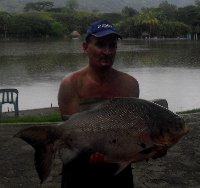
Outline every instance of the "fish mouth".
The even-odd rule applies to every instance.
[[[174,131],[167,132],[160,134],[154,135],[152,138],[154,142],[155,145],[159,146],[163,146],[170,147],[177,143],[182,137],[189,133],[192,129],[192,127],[191,126],[187,124],[188,125],[182,125],[182,128],[177,130],[173,132]]]
[[[152,159],[154,159],[162,157],[166,155],[167,154],[167,150],[175,144],[185,135],[189,133],[192,129],[192,127],[191,126],[187,124],[188,125],[184,125],[183,129],[180,132],[180,134],[174,135],[172,135],[168,134],[162,137],[156,139],[154,144],[157,152],[153,155]]]

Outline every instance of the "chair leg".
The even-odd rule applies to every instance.
[[[18,104],[16,103],[14,104],[15,116],[18,117],[19,115],[19,111]]]
[[[0,103],[0,119],[2,116],[2,103]]]
[[[18,106],[15,102],[14,104],[15,116],[19,116],[19,113]]]

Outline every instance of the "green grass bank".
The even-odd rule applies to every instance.
[[[11,116],[7,116],[0,118],[0,123],[33,123],[50,122],[57,122],[62,121],[62,120],[61,116],[59,112],[52,112],[48,114],[48,111],[47,113],[43,113],[32,115],[31,116],[31,112],[27,114],[29,115],[22,114],[24,115],[17,117]],[[177,114],[186,114],[199,113],[200,111],[200,107],[199,109],[195,109],[186,111],[177,112]]]

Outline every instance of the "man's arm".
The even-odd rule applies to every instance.
[[[125,89],[127,92],[127,97],[134,97],[139,98],[140,91],[139,86],[139,84],[137,80],[133,77],[129,75],[125,74],[126,76],[124,78],[124,83],[126,83],[126,87]]]
[[[65,115],[67,118],[67,116],[75,113],[79,111],[79,99],[77,93],[75,91],[75,87],[72,81],[72,79],[69,75],[69,77],[65,77],[62,81],[60,85],[59,91],[58,94],[58,103],[61,115],[65,118]]]
[[[140,91],[139,86],[139,84],[137,80],[135,80],[133,85],[132,92],[134,97],[139,98]]]

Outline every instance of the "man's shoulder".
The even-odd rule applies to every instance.
[[[74,71],[65,76],[62,82],[67,84],[72,83],[72,84],[75,83],[83,77],[85,71],[83,70],[85,69],[79,69],[81,70]]]
[[[138,97],[139,95],[139,83],[136,78],[135,78],[131,75],[128,74],[124,72],[117,71],[117,78],[116,82],[118,86],[124,93],[125,91],[125,95],[127,96],[134,97]]]
[[[115,70],[116,72],[117,78],[124,81],[128,81],[137,83],[138,82],[136,78],[133,76],[127,73],[121,71]]]

